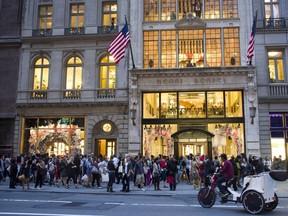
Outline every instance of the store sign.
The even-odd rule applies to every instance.
[[[226,79],[223,77],[211,77],[213,78],[207,77],[201,77],[199,78],[184,78],[186,79],[180,78],[173,78],[157,79],[157,85],[173,85],[186,84],[184,83],[191,84],[191,83],[198,84],[208,84],[206,85],[215,84],[224,84],[226,83]]]

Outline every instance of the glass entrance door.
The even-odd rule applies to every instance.
[[[196,155],[200,155],[207,154],[207,143],[179,143],[178,148],[179,156],[186,156],[190,154]]]
[[[116,139],[98,139],[100,140],[95,140],[94,153],[95,156],[99,156],[101,154],[103,156],[107,155],[110,159],[110,156],[116,153],[116,143],[117,145]]]

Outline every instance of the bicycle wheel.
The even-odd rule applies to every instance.
[[[251,214],[256,214],[260,213],[264,210],[265,202],[263,196],[259,192],[252,190],[250,190],[245,192],[242,198],[243,206],[247,212],[248,211]]]
[[[198,201],[200,205],[204,208],[210,208],[215,204],[216,196],[215,192],[207,187],[200,189],[200,191],[198,193]]]
[[[278,203],[278,197],[276,193],[274,193],[274,196],[275,200],[274,201],[269,203],[265,203],[264,208],[265,211],[271,211],[275,209],[277,207]]]

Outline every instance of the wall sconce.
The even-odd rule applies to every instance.
[[[252,104],[252,107],[249,107],[249,114],[251,118],[251,124],[254,124],[254,119],[256,115],[256,106],[255,108]]]
[[[130,117],[134,126],[136,125],[135,118],[136,120],[136,111],[138,111],[134,108],[132,109],[130,109]]]

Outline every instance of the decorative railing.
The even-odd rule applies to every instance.
[[[81,35],[85,34],[85,27],[73,27],[69,28],[65,28],[65,35]]]
[[[288,96],[288,85],[271,85],[270,84],[269,89],[270,96]]]
[[[81,91],[79,90],[66,90],[65,92],[64,90],[63,98],[66,99],[81,99]]]
[[[99,26],[97,31],[99,35],[100,34],[114,34],[118,33],[118,26]]]
[[[264,19],[263,22],[265,28],[285,28],[286,26],[286,22],[285,18],[267,18],[269,19]]]
[[[114,89],[100,89],[102,90],[97,90],[97,98],[115,98],[116,96],[116,90]]]
[[[34,29],[32,32],[32,36],[37,37],[43,37],[52,36],[52,29]]]
[[[114,89],[108,88],[102,89],[104,88],[99,88],[95,89],[68,89],[70,90],[65,89],[59,90],[22,90],[24,91],[18,90],[17,103],[27,104],[32,103],[30,104],[39,103],[68,103],[72,101],[84,103],[99,102],[110,102],[114,101],[127,102],[128,100],[128,89],[126,88],[118,89],[120,88]]]
[[[47,91],[32,91],[30,94],[30,100],[46,100],[47,98]]]

